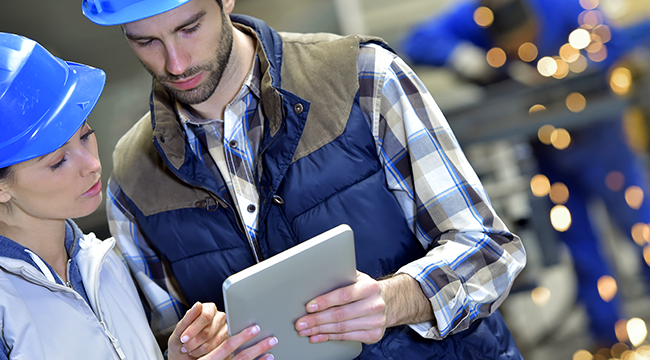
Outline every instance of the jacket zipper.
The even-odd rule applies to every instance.
[[[30,269],[24,266],[20,266],[20,271],[23,275],[28,277],[47,288],[52,287],[60,289],[63,291],[71,292],[77,299],[83,300],[80,294],[71,287],[61,285],[57,283],[53,283],[50,281],[44,281],[33,273]],[[107,327],[102,318],[99,303],[95,301],[96,306],[98,310],[96,315],[99,323],[106,336],[108,337],[113,347],[121,360],[125,360],[126,356],[121,348],[117,339],[109,332]],[[98,287],[94,288],[96,300],[98,296],[97,291],[98,291]],[[96,272],[96,277],[99,277],[99,272]],[[88,306],[92,309],[91,304],[86,304]],[[103,255],[105,260],[107,254]],[[101,265],[104,261],[103,259],[100,263]],[[57,274],[56,274],[59,278],[61,277]],[[8,270],[12,270],[9,267]]]
[[[99,322],[104,332],[111,342],[113,346],[121,360],[125,360],[126,356],[121,348],[119,344],[119,342],[109,331],[106,325],[103,321],[100,320]]]
[[[70,281],[70,274],[69,269],[70,271],[70,265],[71,259],[68,259],[67,263],[66,264],[66,278],[69,280],[65,281],[55,270],[54,272],[58,279],[68,288],[74,290],[74,289]]]
[[[93,272],[95,277],[94,281],[93,292],[93,301],[97,310],[97,318],[105,334],[110,341],[114,349],[120,358],[122,360],[126,359],[126,356],[120,346],[118,339],[112,335],[103,319],[101,307],[99,301],[99,294],[98,296],[99,288],[99,283],[100,269],[102,265],[105,261],[107,257],[109,252],[103,254],[102,260],[97,263],[99,268],[95,268]]]

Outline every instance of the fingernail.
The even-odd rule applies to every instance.
[[[188,313],[192,311],[197,307],[197,303],[195,303],[191,308],[186,311],[186,313]]]
[[[313,312],[317,310],[318,310],[318,305],[315,303],[308,305],[307,309],[309,312]]]
[[[308,326],[306,322],[299,322],[297,326],[297,330],[302,330],[307,329]]]
[[[269,354],[266,358],[266,360],[274,360],[274,356],[271,354]]]
[[[189,340],[189,336],[186,335],[184,336],[180,339],[181,343],[185,343]]]
[[[187,354],[187,350],[183,347],[181,347],[181,352],[185,354],[186,352]]]
[[[274,337],[269,340],[269,345],[274,346],[278,343],[278,339],[275,337]]]
[[[260,327],[256,325],[251,328],[251,332],[252,334],[256,334],[259,333],[260,329]]]

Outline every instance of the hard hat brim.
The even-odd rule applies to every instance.
[[[76,132],[85,121],[97,103],[105,84],[106,76],[103,70],[84,65],[71,62],[66,62],[72,74],[66,83],[67,95],[64,102],[57,108],[52,110],[30,130],[30,136],[23,140],[0,147],[0,152],[12,155],[0,161],[0,169],[50,153],[56,150],[66,143]]]
[[[82,12],[89,20],[99,25],[105,26],[120,25],[136,21],[163,13],[185,4],[192,0],[143,0],[130,5],[115,11],[98,11],[92,0],[85,0],[82,4]]]

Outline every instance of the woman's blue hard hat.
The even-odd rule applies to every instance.
[[[104,87],[106,76],[102,70],[84,65],[62,60],[54,56],[38,43],[28,38],[18,35],[0,32],[0,169],[9,166],[53,152],[66,143],[85,121],[97,102]]]
[[[90,20],[97,24],[106,26],[123,24],[139,20],[160,14],[175,8],[190,1],[191,0],[83,0],[82,7],[83,14]]]

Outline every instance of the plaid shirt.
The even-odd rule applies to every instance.
[[[423,337],[438,339],[467,328],[473,320],[491,314],[506,297],[515,278],[525,265],[526,256],[520,239],[509,231],[496,214],[481,183],[462,151],[441,111],[427,90],[411,69],[396,55],[376,45],[361,45],[358,60],[360,105],[372,130],[378,152],[387,177],[387,185],[398,201],[417,239],[428,252],[426,256],[404,266],[398,272],[408,274],[418,281],[430,300],[437,322],[410,325]],[[201,156],[209,167],[221,173],[225,182],[223,194],[236,200],[239,215],[246,227],[249,238],[255,236],[257,227],[256,200],[251,171],[261,137],[261,113],[259,109],[259,71],[256,64],[251,71],[239,94],[227,108],[225,120],[199,120],[177,105],[177,111],[187,131],[187,136],[195,152]],[[118,185],[113,180],[109,186],[108,216],[111,229],[143,289],[153,310],[152,325],[154,331],[169,329],[181,318],[181,298],[174,285],[174,281],[144,239],[130,215],[118,201]]]

